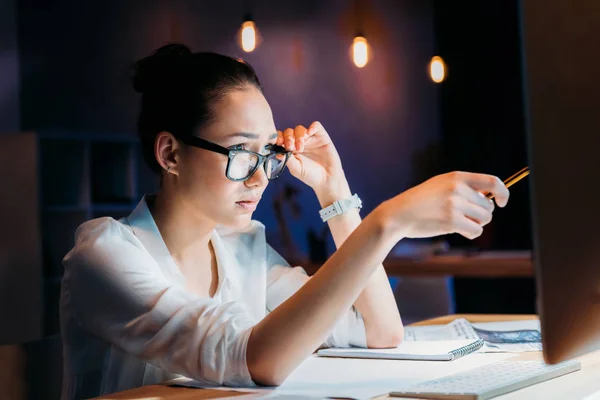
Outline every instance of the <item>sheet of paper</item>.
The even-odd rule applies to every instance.
[[[418,326],[413,327],[409,326],[405,327],[405,340],[410,341],[446,340],[473,339],[479,339],[479,336],[475,332],[467,321],[463,319],[458,319],[451,323],[446,325]]]
[[[541,329],[539,320],[522,320],[520,321],[490,322],[484,323],[475,323],[471,324],[477,335],[486,341],[486,347],[488,351],[526,352],[531,351],[542,351],[541,334]]]
[[[275,398],[279,396],[298,396],[318,398],[332,397],[354,399],[370,399],[390,392],[394,390],[400,390],[414,384],[464,371],[507,359],[515,355],[509,354],[479,354],[475,353],[450,362],[444,361],[414,361],[329,358],[312,356],[303,362],[288,378],[282,385],[276,388],[239,388],[233,389],[248,392],[259,393],[268,398]],[[232,388],[203,385],[191,380],[180,380],[179,384],[192,387],[207,387],[225,390],[232,390]]]
[[[446,325],[405,327],[405,340],[439,340],[472,339],[483,338],[486,344],[477,352],[519,352],[538,351],[542,350],[539,320],[533,320],[479,323],[473,324],[464,319],[458,319]]]
[[[511,344],[495,344],[487,343],[478,351],[483,352],[491,353],[496,352],[505,352],[516,353],[523,352],[542,351],[542,343],[533,343]]]
[[[473,323],[471,324],[473,327],[485,329],[490,330],[507,331],[514,330],[541,330],[540,320],[522,320],[512,321],[490,322]]]

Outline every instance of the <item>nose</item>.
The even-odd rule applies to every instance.
[[[258,188],[265,187],[268,183],[268,179],[265,172],[264,165],[260,165],[253,175],[244,182],[247,187]]]

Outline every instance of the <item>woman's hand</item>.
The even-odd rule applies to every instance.
[[[494,208],[493,202],[485,197],[485,193],[493,193],[497,204],[502,208],[507,204],[509,197],[509,191],[500,179],[491,175],[462,172],[453,172],[436,176],[413,188],[385,202],[379,206],[383,219],[392,232],[400,237],[430,237],[452,233],[458,233],[469,239],[473,239],[481,235],[484,226],[491,221]]]
[[[320,122],[315,121],[307,128],[301,125],[278,132],[277,144],[293,152],[288,161],[287,165],[291,174],[309,186],[317,193],[338,192],[347,186],[339,155],[329,135]]]

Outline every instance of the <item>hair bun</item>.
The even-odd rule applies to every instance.
[[[153,52],[151,55],[144,58],[135,63],[133,67],[133,75],[132,79],[133,87],[138,93],[144,93],[152,88],[161,86],[173,70],[181,59],[192,54],[191,50],[185,45],[178,43],[172,43],[161,47]]]

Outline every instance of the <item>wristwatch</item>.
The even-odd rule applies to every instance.
[[[323,222],[325,222],[335,216],[340,215],[344,213],[353,208],[357,208],[360,210],[362,207],[362,200],[355,193],[352,197],[341,200],[337,200],[331,205],[320,210],[319,213]]]

